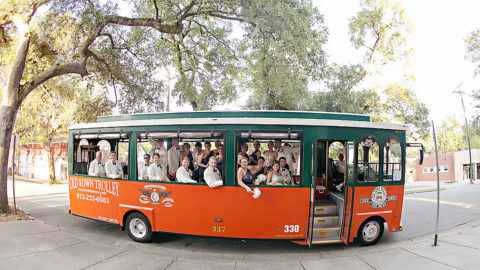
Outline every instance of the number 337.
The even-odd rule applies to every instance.
[[[295,233],[299,232],[299,225],[284,225],[284,232],[287,233]]]

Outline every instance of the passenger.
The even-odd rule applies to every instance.
[[[166,171],[162,168],[160,161],[160,156],[157,152],[153,155],[154,163],[148,167],[148,178],[149,180],[162,181],[167,181],[169,182],[166,175]]]
[[[265,165],[266,167],[270,167],[273,165],[273,161],[276,160],[277,160],[278,153],[277,152],[273,150],[274,144],[271,140],[267,144],[268,150],[264,151]]]
[[[168,151],[168,173],[169,173],[172,180],[175,179],[175,175],[177,170],[179,166],[180,158],[181,152],[180,154],[179,138],[173,138],[172,141],[172,146]]]
[[[284,150],[284,148],[283,150],[282,144],[280,139],[275,139],[274,141],[275,149],[274,149],[277,153],[277,160],[281,161],[280,160],[281,157],[285,157],[284,152],[283,154]]]
[[[217,169],[216,162],[216,158],[212,156],[209,159],[208,164],[208,168],[205,169],[204,173],[205,181],[210,188],[214,188],[223,185],[223,182],[221,178],[219,170]]]
[[[105,172],[104,165],[101,163],[102,155],[101,151],[97,151],[96,154],[96,158],[91,162],[89,166],[88,175],[92,176],[103,177],[105,176]]]
[[[216,140],[214,144],[215,144],[215,148],[218,149],[221,144],[222,146],[222,142],[220,140]]]
[[[121,167],[121,163],[117,160],[116,159],[116,154],[113,150],[110,154],[110,160],[108,160],[105,164],[105,168],[106,176],[109,178],[117,179],[119,178],[123,178],[123,171]]]
[[[190,162],[189,169],[193,172],[195,168],[194,167],[193,160],[193,156],[191,151],[190,150],[190,144],[188,143],[184,143],[183,146],[183,152],[181,152],[180,160],[182,161],[185,157],[188,157]]]
[[[262,175],[267,175],[267,170],[265,166],[264,165],[265,161],[263,157],[259,156],[257,165],[250,165],[247,167],[251,172],[255,180],[256,179],[258,179],[258,176],[264,174]],[[256,185],[263,184],[265,184],[260,181],[258,181],[256,180],[255,183]]]
[[[195,143],[195,148],[192,155],[193,159],[194,172],[193,179],[198,181],[199,179],[199,170],[198,161],[200,157],[202,154],[202,145],[200,142],[196,142],[198,143]]]
[[[149,154],[145,154],[144,157],[144,162],[139,162],[138,169],[138,179],[143,179],[147,180],[148,178],[148,168],[151,164],[151,157]]]
[[[249,154],[249,161],[250,159],[249,165],[256,165],[258,161],[258,158],[261,157],[261,152],[259,148],[260,148],[260,142],[257,140],[256,139],[253,143],[254,150]]]
[[[215,155],[217,162],[217,166],[220,172],[221,170],[222,172],[223,162],[223,146],[224,145],[220,144],[217,149],[215,153]]]
[[[344,156],[341,152],[338,156],[338,160],[336,162],[335,160],[336,173],[337,171],[336,179],[334,183],[335,184],[335,188],[340,192],[341,192],[344,185],[345,166],[344,161]]]
[[[283,179],[283,182],[290,185],[291,183],[292,185],[291,176],[291,175],[288,169],[287,167],[286,169],[286,158],[284,157],[280,157],[279,161],[280,169],[280,173]]]
[[[177,170],[176,174],[176,178],[178,182],[187,183],[196,183],[198,182],[192,179],[193,173],[193,171],[189,169],[190,163],[190,158],[187,156],[185,156],[182,160],[182,166],[180,166]]]
[[[248,186],[246,185],[254,184],[254,178],[252,173],[248,168],[248,160],[245,156],[240,159],[240,167],[238,168],[237,175],[237,179],[239,186],[245,188],[247,192],[252,192],[252,189]]]
[[[299,156],[300,150],[300,148],[298,147],[291,147],[289,143],[285,143],[283,147],[283,153],[286,159],[286,168],[289,169],[292,174],[295,174],[296,172],[297,159],[296,156]]]
[[[284,185],[285,183],[282,176],[280,172],[280,165],[279,161],[275,160],[274,160],[272,168],[272,169],[271,173],[270,171],[267,177],[267,185],[274,185],[272,186],[280,185]]]
[[[156,152],[158,154],[160,158],[160,162],[162,169],[166,171],[167,170],[168,160],[168,154],[167,150],[164,145],[164,139],[160,138],[155,141],[152,138],[148,137],[148,141],[152,146],[152,148],[149,153],[152,158]]]
[[[247,153],[248,149],[248,145],[245,143],[241,145],[241,150],[238,154],[238,164],[240,164],[241,157],[243,157],[247,158],[248,161],[249,159],[249,155]]]
[[[210,166],[208,165],[210,157],[213,157],[214,153],[211,150],[211,143],[207,141],[207,142],[204,143],[205,149],[202,153],[200,157],[198,158],[197,163],[199,167],[199,178],[200,180],[204,180],[204,174],[205,170]],[[215,166],[216,168],[216,163]]]

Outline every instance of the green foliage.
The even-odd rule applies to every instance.
[[[456,117],[450,114],[442,123],[442,125],[437,132],[437,146],[439,153],[447,153],[454,152],[458,151],[467,147],[467,143],[465,137],[465,131],[464,127]]]
[[[466,45],[466,48],[467,58],[471,60],[471,62],[477,64],[476,70],[475,71],[475,75],[478,75],[480,72],[480,29],[478,29],[471,32],[470,32],[465,41]],[[477,94],[478,96],[478,91]]]
[[[77,123],[93,122],[97,121],[97,116],[111,114],[112,112],[112,106],[107,102],[105,98],[98,94],[95,89],[82,82],[77,79],[71,77],[55,78],[46,83],[40,88],[32,92],[20,107],[15,125],[15,133],[20,137],[20,143],[32,141],[40,141],[46,144],[59,136],[67,134],[69,125]]]
[[[370,112],[372,108],[377,107],[378,95],[374,90],[354,90],[349,86],[352,81],[359,76],[362,71],[362,67],[359,65],[342,65],[340,66],[332,64],[329,76],[326,80],[327,91],[314,93],[310,107],[311,110],[327,111],[332,112],[357,113],[365,114]]]
[[[292,1],[288,0],[278,1],[254,1],[245,8],[246,17],[252,23],[243,25],[249,39],[244,48],[248,64],[246,68],[247,73],[245,86],[253,90],[253,95],[249,98],[246,107],[250,109],[306,109],[310,96],[308,89],[309,80],[321,79],[325,76],[327,64],[322,46],[327,40],[327,31],[320,13],[312,5],[310,1]]]
[[[399,2],[386,0],[362,0],[361,3],[362,8],[355,16],[351,18],[349,23],[352,44],[358,49],[361,48],[365,51],[365,58],[367,63],[372,64],[385,64],[392,61],[399,61],[408,58],[412,51],[407,42],[407,35],[410,31],[410,24],[402,7]]]

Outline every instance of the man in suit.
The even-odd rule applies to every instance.
[[[105,170],[103,165],[101,162],[102,157],[102,153],[99,151],[97,151],[96,154],[96,158],[90,163],[89,168],[88,175],[92,176],[103,177],[105,176]]]

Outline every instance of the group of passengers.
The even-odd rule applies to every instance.
[[[164,145],[164,141],[162,138],[155,140],[148,138],[149,142],[152,146],[151,150],[143,156],[144,161],[138,163],[138,175],[139,179],[158,181],[174,181],[186,183],[206,182],[211,188],[223,185],[222,177],[223,155],[223,146],[220,140],[215,141],[214,151],[210,142],[206,141],[203,145],[199,142],[195,143],[193,151],[190,144],[186,142],[180,147],[179,138],[173,138],[171,147],[167,150]],[[247,185],[289,185],[294,184],[294,180],[291,176],[296,164],[295,149],[291,148],[288,143],[283,145],[278,138],[275,142],[269,141],[267,144],[268,150],[264,151],[262,156],[260,149],[260,142],[256,140],[253,143],[253,150],[249,152],[247,143],[241,145],[242,150],[238,153],[239,165],[237,175],[239,185],[251,192],[251,188]],[[116,159],[116,152],[111,152],[109,161],[102,164],[102,154],[99,150],[96,154],[96,159],[91,162],[89,168],[89,175],[113,178],[123,178],[124,174],[121,165]]]
[[[263,184],[276,186],[277,185],[291,185],[296,184],[291,172],[295,172],[297,162],[296,161],[299,150],[291,147],[287,142],[282,147],[282,143],[280,139],[276,139],[274,142],[270,141],[267,144],[268,150],[264,151],[262,156],[260,149],[260,143],[257,139],[253,143],[254,150],[249,153],[248,150],[248,146],[246,143],[241,145],[241,150],[238,154],[239,166],[237,173],[238,184],[243,187],[248,191],[251,192],[251,188],[247,185],[261,185]]]
[[[159,181],[176,181],[186,183],[206,182],[210,187],[216,187],[222,185],[221,175],[223,159],[223,146],[220,140],[215,141],[216,150],[212,150],[210,141],[204,142],[205,149],[202,149],[202,143],[198,142],[194,145],[194,149],[192,153],[190,143],[185,143],[180,147],[179,138],[173,138],[171,148],[167,150],[164,146],[164,141],[162,138],[155,140],[148,138],[149,143],[153,145],[149,153],[144,155],[144,162],[139,162],[139,167],[138,171],[139,179]],[[150,162],[153,155],[153,163]]]
[[[124,178],[124,173],[120,162],[116,158],[116,152],[112,151],[109,156],[109,160],[102,164],[102,152],[97,150],[95,159],[89,164],[88,174],[92,176],[105,177],[117,179],[118,178]]]

